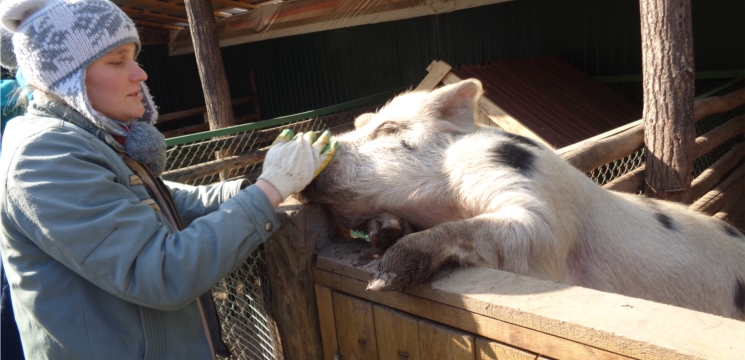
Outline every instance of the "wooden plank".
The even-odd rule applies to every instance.
[[[556,358],[569,359],[596,359],[613,360],[630,358],[565,339],[509,323],[486,316],[418,296],[414,296],[398,292],[365,292],[366,282],[316,268],[313,273],[315,281],[320,284],[360,297],[427,319],[454,327],[458,329],[539,353],[543,353]],[[341,334],[342,330],[337,326],[337,333]],[[678,359],[682,357],[669,357],[669,359]],[[339,320],[337,315],[337,325]]]
[[[476,360],[534,360],[538,357],[536,354],[529,352],[504,344],[481,337],[476,337]]]
[[[449,327],[424,320],[420,320],[418,324],[420,344],[420,352],[423,359],[473,360],[475,359],[474,342],[476,336]]]
[[[342,359],[378,360],[377,344],[372,306],[371,302],[366,301],[344,294],[337,292],[333,293],[334,312],[339,348],[339,353]]]
[[[641,299],[527,277],[488,268],[459,268],[439,273],[429,282],[412,288],[408,294],[366,292],[365,287],[378,265],[379,251],[362,242],[341,243],[329,242],[319,250],[314,272],[325,271],[327,273],[313,277],[320,283],[407,312],[540,354],[555,358],[585,358],[585,351],[593,351],[606,357],[622,355],[642,359],[683,359],[687,358],[732,359],[745,354],[745,323],[712,315]],[[549,340],[541,340],[545,337],[562,338],[561,345],[551,346]],[[339,277],[329,277],[330,272],[346,275]],[[460,325],[449,322],[449,316]],[[457,310],[466,311],[461,316]],[[355,278],[351,282],[343,278]]]
[[[562,153],[561,157],[576,168],[585,173],[589,172],[597,168],[616,160],[621,159],[642,148],[644,144],[643,132],[635,131],[636,127],[633,127],[627,131],[621,132],[610,138],[596,140],[583,142],[582,145],[569,151]]]
[[[425,77],[414,90],[418,91],[430,91],[436,88],[442,80],[450,71],[452,67],[450,65],[443,61],[434,60],[430,66],[427,69],[429,72]]]
[[[380,305],[374,305],[373,309],[379,358],[384,359],[416,360],[428,358],[420,357],[419,340],[418,319],[408,314]]]
[[[316,284],[315,286],[316,298],[321,336],[324,354],[323,359],[328,360],[334,360],[335,356],[338,352],[338,346],[335,323],[333,306],[332,291],[330,288]]]

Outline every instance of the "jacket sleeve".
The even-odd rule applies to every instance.
[[[29,138],[16,148],[10,163],[7,181],[6,209],[20,231],[46,253],[92,283],[121,298],[140,305],[165,310],[177,309],[192,301],[244,261],[279,225],[274,209],[261,190],[251,185],[218,206],[215,211],[196,219],[183,231],[173,233],[158,219],[158,215],[149,205],[141,204],[139,198],[129,189],[118,182],[115,167],[122,160],[102,143],[78,133],[55,131]]]
[[[238,194],[246,180],[233,180],[212,185],[200,186],[193,186],[174,182],[164,181],[170,190],[176,206],[182,219],[187,225],[199,217],[212,212],[218,209],[219,205]]]

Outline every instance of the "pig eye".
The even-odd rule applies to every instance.
[[[375,129],[371,136],[373,139],[379,136],[393,135],[398,133],[402,131],[402,130],[406,130],[406,126],[400,126],[394,123],[386,122],[382,124],[376,129]]]
[[[406,141],[402,140],[400,143],[402,147],[410,151],[414,150],[413,149]]]

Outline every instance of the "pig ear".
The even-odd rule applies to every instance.
[[[354,121],[354,125],[355,129],[358,129],[362,127],[367,124],[374,115],[374,113],[366,113],[359,115]]]
[[[465,132],[469,132],[475,129],[476,102],[483,92],[481,82],[476,79],[467,79],[454,84],[448,85],[435,90],[430,93],[428,98],[429,106],[434,109],[440,120],[450,122],[460,130]]]

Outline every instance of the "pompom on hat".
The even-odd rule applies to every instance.
[[[153,126],[158,114],[146,85],[141,82],[142,102],[145,109],[143,116],[130,122],[123,122],[112,119],[93,109],[86,93],[85,80],[86,70],[92,63],[112,50],[129,43],[135,43],[138,53],[141,46],[136,28],[131,19],[110,0],[3,0],[0,4],[0,21],[2,25],[2,66],[9,68],[18,67],[31,85],[38,87],[41,91],[54,95],[88,119],[99,128],[112,135],[128,137],[127,127],[134,122],[143,122],[150,125],[146,131],[157,132],[146,138],[163,137]],[[140,144],[125,144],[126,150],[136,150]],[[12,46],[8,46],[8,38],[12,34]],[[165,157],[164,153],[149,157]]]

